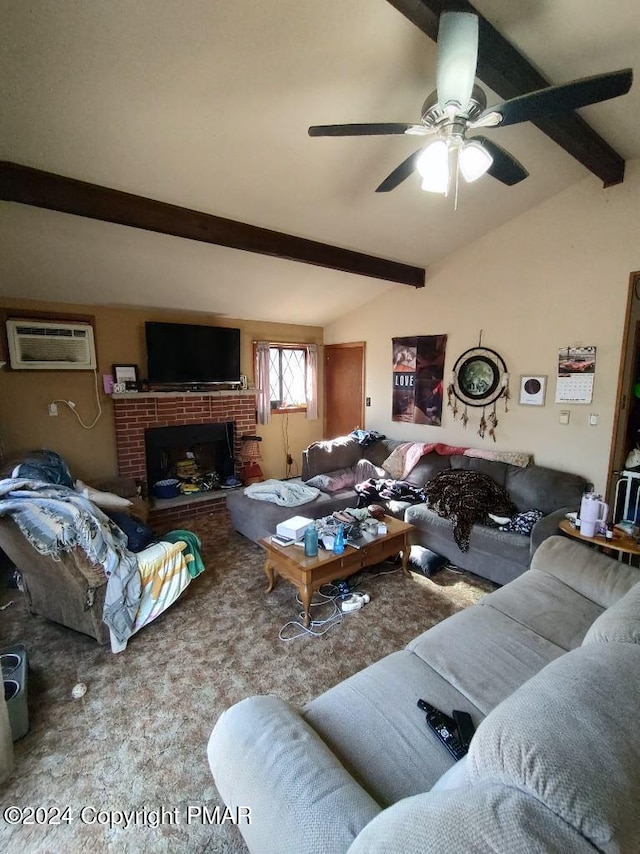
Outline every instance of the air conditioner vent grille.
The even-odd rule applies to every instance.
[[[93,329],[89,324],[82,324],[7,320],[7,331],[12,369],[51,370],[74,370],[93,369],[96,365]]]

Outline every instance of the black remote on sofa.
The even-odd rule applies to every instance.
[[[456,735],[457,727],[454,720],[430,704],[423,700],[418,700],[417,706],[426,712],[426,721],[428,725],[453,757],[454,759],[459,760],[466,755],[467,749],[463,747]]]
[[[475,728],[471,716],[466,712],[458,710],[453,710],[452,715],[456,725],[459,739],[463,747],[468,749],[471,740],[475,732]]]

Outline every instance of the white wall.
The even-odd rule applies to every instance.
[[[599,491],[605,490],[616,401],[618,373],[630,272],[640,269],[640,161],[628,162],[625,183],[606,190],[591,176],[475,242],[427,272],[427,286],[421,290],[400,286],[325,328],[325,344],[361,340],[367,341],[366,392],[373,402],[366,412],[366,427],[396,438],[420,441],[440,441],[471,446],[533,452],[536,463],[579,473],[593,481]],[[482,344],[501,353],[511,377],[511,400],[506,414],[503,401],[498,402],[497,442],[477,436],[478,411],[469,409],[470,419],[466,431],[444,403],[442,427],[397,423],[391,421],[391,339],[398,336],[448,334],[444,381],[448,380],[455,361],[465,350],[477,346],[482,328]],[[596,345],[597,357],[593,402],[588,405],[555,404],[558,349],[570,345]],[[548,374],[545,407],[518,405],[520,374]],[[455,219],[451,201],[442,199],[442,215]],[[570,425],[559,425],[559,409],[570,410]],[[599,414],[599,426],[588,426],[588,413]]]

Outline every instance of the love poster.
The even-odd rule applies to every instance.
[[[437,426],[441,425],[443,395],[443,381],[447,335],[434,335],[397,338],[392,339],[393,367],[392,420]]]

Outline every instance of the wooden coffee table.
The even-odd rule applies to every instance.
[[[409,533],[413,530],[413,526],[390,516],[385,516],[384,520],[387,526],[387,533],[368,541],[358,549],[346,544],[344,553],[337,555],[332,552],[319,548],[317,557],[306,557],[303,548],[294,544],[284,547],[272,542],[270,538],[263,538],[258,542],[267,552],[264,569],[269,582],[266,592],[272,592],[277,576],[281,576],[295,585],[299,592],[304,611],[303,625],[308,628],[310,620],[310,604],[313,593],[326,583],[347,577],[366,567],[373,565],[402,552],[402,566],[404,574],[409,575],[408,564],[410,546],[408,540]]]

